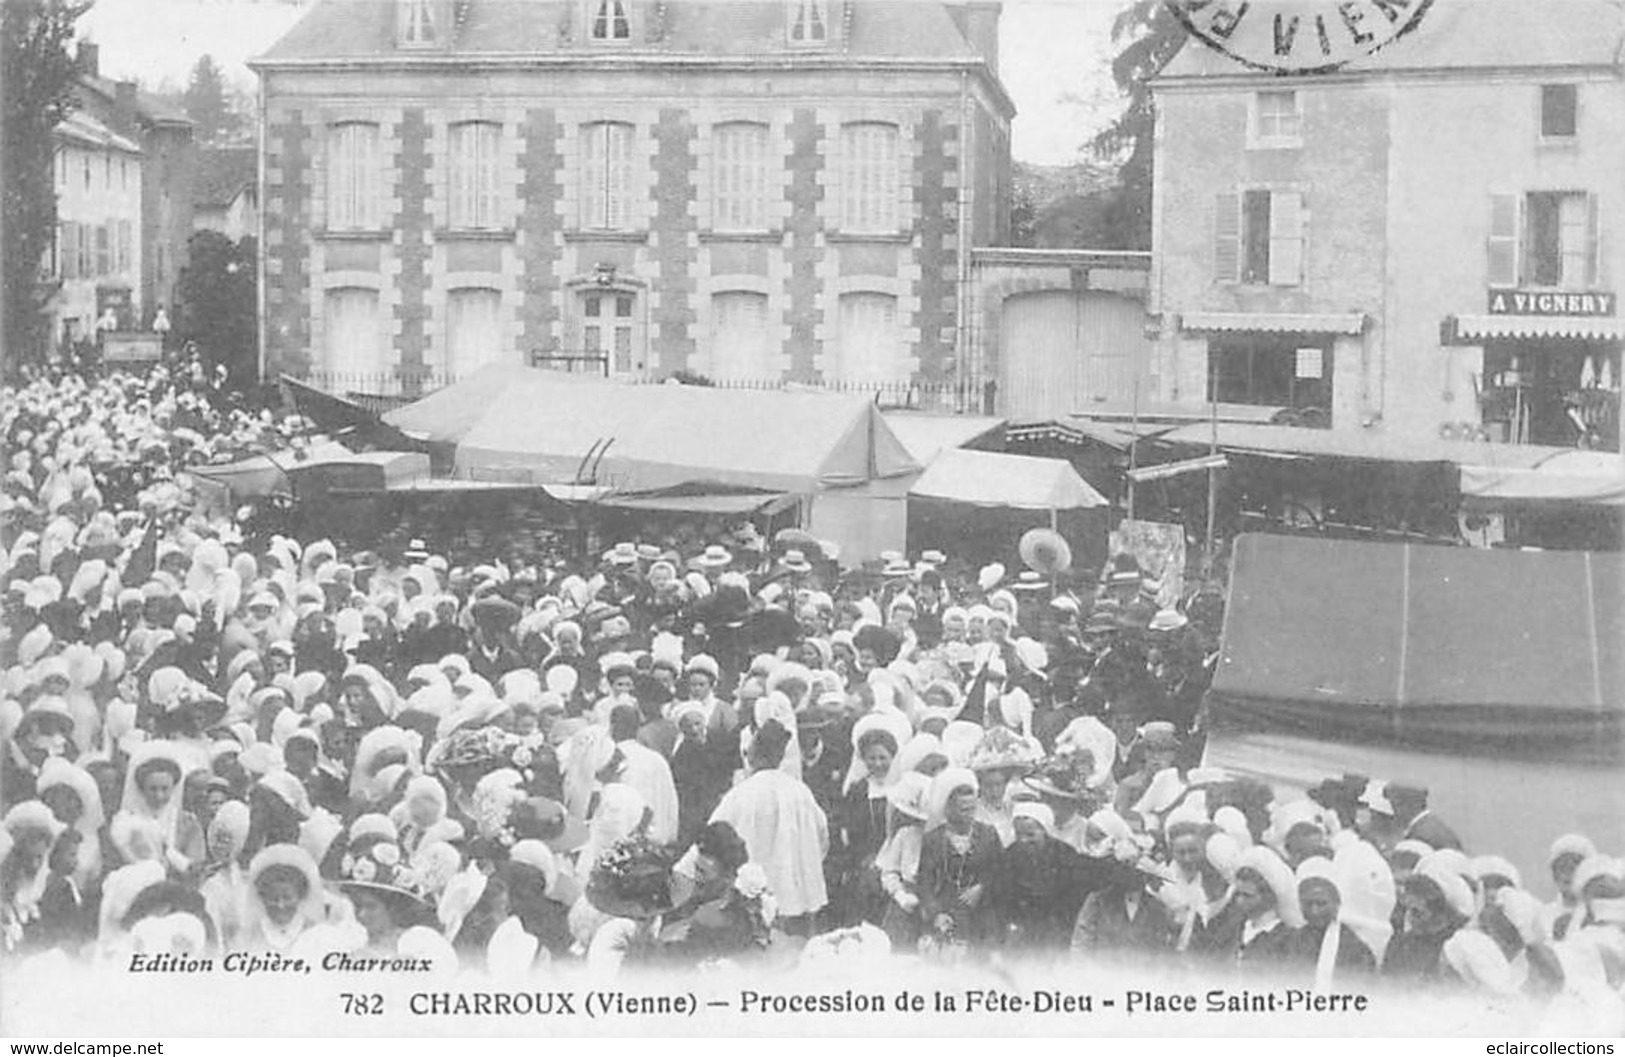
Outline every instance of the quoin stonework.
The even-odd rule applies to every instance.
[[[716,378],[864,382],[950,379],[965,355],[958,323],[974,245],[1001,243],[1008,217],[1010,102],[996,75],[999,4],[576,2],[402,0],[322,3],[255,64],[263,82],[265,368],[333,381],[338,387],[410,391],[466,376],[492,358],[564,364],[582,357],[618,376],[699,372]]]

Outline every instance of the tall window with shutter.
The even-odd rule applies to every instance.
[[[435,8],[436,0],[399,0],[397,29],[399,43],[404,47],[426,47],[434,45],[438,38]]]
[[[787,5],[788,21],[788,38],[792,45],[805,47],[821,45],[826,42],[828,34],[828,0],[790,0]]]
[[[733,122],[716,126],[713,145],[713,226],[719,231],[761,231],[767,228],[768,167],[767,162],[768,129],[766,125],[744,122]]]
[[[500,227],[499,159],[500,125],[490,122],[466,122],[451,126],[450,134],[451,174],[451,201],[450,218],[452,227],[460,229],[492,229]]]
[[[379,129],[375,123],[349,122],[333,126],[329,132],[327,188],[327,226],[335,230],[375,230],[382,226]]]
[[[710,370],[715,378],[733,380],[755,380],[768,378],[777,373],[771,367],[773,350],[769,345],[768,322],[768,298],[765,294],[742,291],[731,291],[714,295],[712,302],[713,336]]]
[[[495,289],[466,288],[451,290],[448,300],[447,362],[446,367],[447,381],[455,381],[470,376],[481,367],[501,360],[503,348],[500,318],[500,293]]]
[[[582,127],[582,228],[592,230],[628,230],[631,225],[631,205],[633,174],[632,154],[633,128],[629,123],[599,122]]]
[[[325,303],[326,368],[335,381],[354,385],[374,382],[382,364],[382,345],[378,291],[366,288],[335,288],[327,291]]]
[[[1515,287],[1518,283],[1521,271],[1519,234],[1522,202],[1521,196],[1510,194],[1492,195],[1489,233],[1487,243],[1487,283],[1491,286]]]
[[[900,132],[897,125],[878,122],[863,122],[843,125],[841,136],[841,206],[840,227],[843,232],[851,234],[896,234],[901,226]]]
[[[885,383],[906,380],[906,371],[902,365],[902,337],[897,324],[897,298],[883,293],[859,292],[842,295],[839,301],[839,334],[835,378],[843,382],[861,384]]]
[[[1576,191],[1538,191],[1521,194],[1496,194],[1491,196],[1485,280],[1489,286],[1505,287],[1524,286],[1573,290],[1592,289],[1604,284],[1602,233],[1598,195]]]
[[[1237,282],[1253,285],[1296,286],[1303,282],[1305,234],[1306,230],[1304,198],[1301,192],[1288,190],[1248,189],[1239,194],[1225,193],[1215,196],[1214,217],[1214,277],[1217,282]]]
[[[120,219],[117,223],[116,231],[115,270],[120,274],[127,275],[132,269],[133,233],[132,221]]]
[[[589,5],[590,23],[590,35],[592,40],[612,42],[630,40],[631,28],[626,6],[623,0],[592,0]]]
[[[87,279],[96,277],[93,228],[90,224],[78,223],[76,229],[77,256],[78,258],[77,277]],[[161,242],[159,246],[160,253],[166,248]]]
[[[56,276],[65,280],[78,278],[78,252],[76,224],[71,221],[64,221],[58,224],[57,253],[57,265]]]

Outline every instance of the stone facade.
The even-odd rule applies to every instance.
[[[840,381],[837,351],[844,295],[882,297],[898,348],[887,356],[895,381],[951,379],[964,365],[958,293],[968,282],[971,236],[997,242],[1007,234],[1010,106],[988,62],[938,9],[974,8],[975,39],[996,46],[986,21],[997,5],[829,4],[850,44],[804,54],[666,55],[681,44],[681,22],[706,8],[761,9],[781,19],[781,3],[632,6],[636,17],[662,8],[666,29],[639,21],[637,62],[582,45],[580,24],[561,14],[557,52],[525,62],[449,63],[408,53],[361,53],[312,61],[298,31],[257,64],[264,86],[265,372],[289,371],[357,390],[407,391],[468,373],[458,353],[476,332],[496,360],[582,367],[577,358],[604,355],[612,374],[661,377],[684,370],[727,380],[745,356],[751,381]],[[853,124],[894,129],[895,159],[895,231],[852,230],[843,222],[842,145]],[[383,225],[372,231],[344,230],[327,220],[333,130],[353,121],[377,128]],[[477,230],[452,225],[453,127],[472,120],[496,126],[494,216]],[[715,215],[739,158],[718,155],[719,136],[738,124],[761,130],[759,222],[744,231]],[[332,359],[344,325],[326,319],[332,291],[373,291],[386,338],[363,370]],[[865,18],[903,32],[902,11],[931,10],[958,49],[951,55],[866,56]],[[498,311],[473,323],[451,305],[459,290],[481,292]],[[732,334],[732,353],[717,352],[719,328],[739,325],[745,308],[746,330]],[[589,215],[609,198],[625,202],[609,222]]]
[[[1239,387],[1236,352],[1273,357],[1286,382],[1252,400],[1221,392],[1219,399],[1273,405],[1306,390],[1328,415],[1319,425],[1412,438],[1472,438],[1542,444],[1618,447],[1621,323],[1615,291],[1625,260],[1618,219],[1625,211],[1625,73],[1617,48],[1625,13],[1590,1],[1540,8],[1489,0],[1464,6],[1336,75],[1291,78],[1259,76],[1200,46],[1183,50],[1155,82],[1158,118],[1151,311],[1161,320],[1154,369],[1159,399],[1180,404],[1206,401],[1215,378]],[[1496,311],[1496,292],[1604,294],[1613,311],[1572,317]],[[1571,406],[1597,431],[1588,437],[1566,423]]]

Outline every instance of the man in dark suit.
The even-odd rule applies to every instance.
[[[1432,813],[1428,806],[1428,790],[1424,787],[1410,787],[1391,784],[1386,788],[1386,796],[1393,808],[1395,818],[1402,831],[1401,839],[1415,839],[1427,844],[1436,850],[1443,849],[1463,850],[1462,843],[1454,830]]]
[[[1074,927],[1071,945],[1074,954],[1155,956],[1172,950],[1178,930],[1165,907],[1148,888],[1149,875],[1130,864],[1116,863],[1111,872],[1111,879],[1104,888],[1091,893],[1085,900]]]

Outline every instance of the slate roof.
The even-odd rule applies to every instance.
[[[94,148],[118,151],[136,155],[142,154],[140,148],[136,143],[117,133],[90,114],[83,111],[73,111],[55,127],[55,134],[62,139]]]
[[[396,0],[321,0],[293,29],[254,62],[254,66],[325,60],[408,59],[416,56],[491,57],[629,54],[680,57],[754,57],[766,54],[843,56],[854,59],[915,59],[975,62],[981,58],[957,27],[944,5],[916,0],[833,0],[829,5],[830,40],[826,48],[802,49],[786,40],[786,8],[782,0],[685,0],[661,4],[630,5],[642,16],[625,45],[588,41],[582,6],[574,0],[459,0],[460,23],[444,46],[420,50],[399,48],[395,42]],[[657,10],[665,15],[658,29],[649,25]]]
[[[135,96],[137,116],[150,123],[188,125],[194,124],[183,108],[177,103],[148,91],[137,89]],[[112,106],[117,99],[116,80],[99,76],[80,76],[79,81],[81,88],[95,95],[103,106]]]
[[[202,148],[197,153],[197,164],[193,179],[193,202],[196,207],[227,207],[246,188],[253,187],[257,180],[257,150],[253,147],[230,147],[226,148]]]

